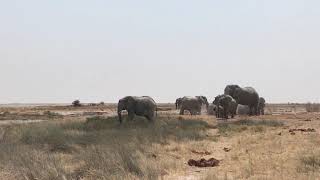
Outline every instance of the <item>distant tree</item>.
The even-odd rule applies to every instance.
[[[80,100],[76,100],[72,102],[72,105],[75,107],[80,107],[81,105]]]

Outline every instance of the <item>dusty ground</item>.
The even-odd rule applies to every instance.
[[[86,106],[77,108],[65,106],[1,107],[0,114],[0,179],[320,179],[320,113],[307,113],[300,107],[298,112],[292,111],[292,107],[277,112],[273,106],[276,115],[268,115],[256,117],[239,116],[234,119],[226,121],[208,115],[196,116],[178,116],[172,105],[166,104],[160,106],[160,115],[154,124],[150,123],[142,118],[138,118],[134,121],[119,125],[116,118],[112,118],[115,113],[115,104],[111,104],[103,106]],[[219,166],[215,167],[202,168],[190,167],[187,163],[189,159],[197,160],[202,158],[214,158],[221,161]],[[307,129],[314,128],[312,132],[288,132],[292,129]],[[280,109],[285,109],[283,105]]]

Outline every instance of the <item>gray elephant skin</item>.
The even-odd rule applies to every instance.
[[[208,109],[209,104],[206,97],[204,96],[198,96],[194,97],[188,96],[186,96],[181,99],[180,111],[180,115],[183,115],[185,110],[189,111],[191,115],[200,115],[201,113],[201,109],[202,105],[206,105],[207,111]]]
[[[266,102],[264,98],[262,97],[259,98],[258,109],[258,114],[260,115],[264,115],[265,104]]]
[[[246,105],[241,105],[239,104],[237,108],[237,114],[240,115],[248,115],[250,112],[250,108]]]
[[[236,114],[237,108],[238,105],[235,99],[234,99],[229,95],[218,95],[213,102],[214,105],[215,103],[217,107],[222,107],[222,109],[218,109],[217,117],[224,117],[222,118],[228,119],[229,114],[233,119]],[[222,113],[220,111],[222,110]],[[220,115],[222,114],[222,116]]]
[[[219,107],[214,104],[210,104],[208,108],[208,114],[210,115],[214,115],[218,118],[223,117],[223,108],[224,107],[220,106]]]
[[[216,106],[214,104],[210,104],[208,107],[208,115],[215,115]]]
[[[119,100],[118,105],[118,115],[120,123],[122,123],[122,119],[121,112],[125,109],[128,113],[129,120],[133,120],[135,115],[139,116],[143,116],[149,120],[149,121],[153,121],[156,114],[155,114],[157,110],[157,106],[156,103],[151,97],[147,96],[137,97],[139,96],[127,96]]]
[[[218,118],[222,118],[223,116],[223,107],[221,106],[220,105],[219,101],[222,96],[223,95],[220,95],[216,96],[213,102],[211,103],[215,105],[215,110],[217,119]]]
[[[225,95],[229,95],[234,98],[237,102],[238,104],[245,105],[249,106],[250,110],[249,116],[250,115],[258,115],[258,111],[259,95],[254,88],[250,87],[246,87],[242,88],[240,86],[236,85],[229,85],[225,87],[224,93]]]

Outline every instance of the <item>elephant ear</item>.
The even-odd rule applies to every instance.
[[[206,104],[206,100],[205,100],[204,96],[197,96],[197,98],[199,102],[199,103],[204,104]]]
[[[136,101],[132,96],[128,96],[127,99],[127,108],[129,109],[133,109],[136,103]]]

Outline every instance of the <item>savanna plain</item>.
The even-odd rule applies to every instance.
[[[64,105],[10,106],[0,106],[0,179],[37,180],[58,180],[73,179],[77,180],[114,179],[173,179],[190,180],[197,179],[201,180],[228,179],[320,179],[320,112],[308,112],[302,108],[305,106],[277,105],[268,104],[266,114],[262,116],[236,116],[236,118],[227,120],[217,119],[213,116],[207,115],[192,116],[188,115],[179,116],[173,104],[160,104],[158,115],[153,123],[143,118],[137,117],[132,121],[125,120],[121,125],[116,116],[116,105],[112,104],[104,105],[75,107]],[[207,159],[214,158],[220,161],[219,166],[200,168],[187,165],[190,159],[198,160],[203,158]]]

